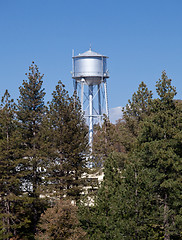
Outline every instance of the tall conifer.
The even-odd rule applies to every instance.
[[[87,147],[88,143],[87,138],[87,129],[84,121],[79,102],[73,97],[69,97],[68,93],[65,89],[64,85],[59,81],[55,91],[53,93],[53,98],[50,103],[48,112],[47,116],[50,122],[50,132],[53,137],[54,147],[52,152],[53,156],[51,165],[52,165],[50,176],[52,176],[52,180],[51,180],[56,188],[56,192],[62,195],[70,196],[74,199],[78,200],[83,184],[83,179],[81,179],[82,174],[86,171],[87,167]]]
[[[18,101],[18,119],[21,124],[21,131],[23,139],[24,155],[21,167],[22,177],[22,187],[23,191],[27,194],[27,199],[28,205],[31,210],[29,213],[31,222],[32,233],[35,233],[36,229],[36,225],[43,208],[43,206],[39,197],[41,192],[40,185],[42,181],[42,175],[44,171],[44,165],[40,150],[41,143],[40,140],[40,132],[41,124],[45,109],[44,108],[44,97],[45,93],[43,88],[42,90],[43,77],[40,73],[37,66],[33,62],[29,68],[28,79],[23,81],[23,85],[19,88],[20,90],[20,95]]]
[[[157,207],[158,216],[155,220],[155,223],[163,234],[163,238],[166,240],[173,239],[179,239],[182,237],[181,233],[182,219],[181,211],[182,207],[181,200],[182,195],[181,172],[182,171],[181,136],[182,129],[181,120],[182,113],[180,108],[175,104],[174,97],[176,94],[176,89],[171,84],[171,79],[168,78],[164,71],[161,78],[156,85],[156,89],[159,97],[152,102],[152,112],[149,118],[146,118],[143,123],[141,129],[138,139],[138,148],[139,158],[141,159],[143,167],[149,170],[153,179],[151,191],[156,198],[155,203]]]
[[[19,171],[19,167],[21,160],[22,154],[21,145],[22,141],[21,137],[19,133],[19,125],[16,119],[16,107],[13,100],[10,99],[10,95],[7,90],[1,100],[0,113],[0,239],[9,239],[9,237],[14,236],[20,233],[21,227],[26,225],[27,220],[24,212],[21,206],[22,206],[23,197],[21,197],[21,176]]]
[[[128,103],[124,109],[123,107],[123,121],[118,122],[120,134],[120,141],[124,146],[126,150],[126,151],[130,151],[134,145],[134,144],[138,135],[139,129],[139,124],[146,116],[150,114],[151,107],[152,93],[147,87],[145,83],[141,82],[138,88],[137,92],[134,93],[131,100],[128,100]]]

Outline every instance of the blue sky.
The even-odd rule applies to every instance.
[[[121,106],[125,106],[128,100],[137,89],[140,82],[143,81],[147,84],[148,88],[155,92],[155,83],[160,78],[162,70],[166,70],[168,77],[173,79],[173,85],[176,86],[178,94],[175,98],[181,98],[182,60],[182,0],[145,0],[93,0],[91,1],[85,0],[0,0],[0,81],[1,85],[0,90],[1,97],[6,89],[8,89],[12,97],[17,99],[19,94],[19,88],[32,61],[37,64],[41,73],[44,73],[44,86],[46,90],[45,102],[51,99],[51,94],[57,84],[58,80],[62,80],[70,94],[73,92],[73,85],[70,72],[72,68],[72,49],[75,49],[75,54],[81,53],[88,50],[91,42],[92,46],[92,50],[108,56],[108,66],[110,74],[110,78],[108,81],[108,86],[109,108],[115,108]]]

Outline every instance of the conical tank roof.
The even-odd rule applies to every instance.
[[[91,50],[91,47],[89,50],[83,53],[73,57],[73,58],[84,57],[106,57],[107,59],[107,56],[102,55]]]

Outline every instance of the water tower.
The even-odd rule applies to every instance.
[[[73,55],[73,64],[72,77],[74,81],[74,90],[79,98],[81,103],[82,110],[89,126],[89,143],[92,150],[93,132],[93,125],[99,123],[101,125],[104,114],[109,117],[108,103],[107,94],[107,84],[106,80],[110,77],[107,69],[107,57],[92,51],[91,48],[89,50],[83,53],[76,56]]]

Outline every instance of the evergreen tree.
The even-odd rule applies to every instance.
[[[135,145],[128,157],[128,162],[122,174],[125,180],[122,188],[127,190],[125,196],[121,195],[121,200],[124,204],[123,209],[126,213],[124,217],[123,226],[124,233],[127,239],[181,239],[181,192],[182,186],[180,182],[181,176],[181,118],[181,109],[175,103],[173,99],[176,93],[175,88],[171,86],[171,80],[167,78],[166,73],[163,71],[161,80],[158,81],[156,85],[159,98],[155,99],[150,102],[150,114],[145,116],[140,123]]]
[[[128,148],[129,153],[123,169],[118,166],[118,162],[115,155],[113,157],[106,160],[105,169],[105,177],[96,197],[94,206],[90,206],[85,208],[81,208],[81,221],[85,230],[87,231],[91,239],[152,239],[163,239],[167,240],[172,239],[181,239],[182,214],[181,194],[182,192],[181,176],[182,156],[181,146],[182,128],[181,120],[182,112],[181,105],[173,100],[177,90],[171,85],[171,80],[167,78],[166,73],[162,72],[162,78],[156,84],[157,91],[159,98],[152,100],[150,97],[148,112],[143,111],[137,114],[130,112],[130,107],[126,116],[130,127],[134,126],[129,122],[137,122],[136,129],[138,131],[132,133],[134,140],[134,144]]]
[[[121,204],[120,199],[121,196],[119,194],[121,185],[123,181],[118,165],[117,156],[114,152],[105,160],[104,165],[104,178],[102,183],[98,190],[97,195],[93,196],[91,202],[95,204],[90,204],[90,197],[88,196],[82,203],[80,207],[80,220],[82,224],[83,229],[88,232],[89,239],[93,240],[100,239],[106,240],[113,239],[123,239],[123,230],[120,226],[120,221],[122,221],[122,218],[120,204]]]
[[[22,208],[22,202],[23,197],[20,197],[21,193],[21,188],[20,175],[18,169],[19,164],[21,160],[22,155],[21,146],[21,137],[18,132],[19,128],[18,123],[16,119],[16,107],[7,90],[1,100],[0,113],[0,239],[8,239],[12,236],[16,236],[20,233],[19,230],[21,227],[26,225],[27,220],[24,212]]]
[[[124,217],[124,233],[127,239],[181,239],[181,194],[182,186],[180,181],[181,177],[181,164],[182,160],[181,155],[181,109],[175,104],[174,97],[176,94],[176,90],[171,84],[171,80],[167,78],[166,73],[162,72],[162,78],[156,83],[156,88],[159,98],[150,101],[150,113],[144,116],[144,118],[140,121],[135,145],[128,158],[128,162],[122,174],[125,180],[122,188],[127,190],[126,197],[120,194],[121,200],[124,204],[123,209],[126,213]]]
[[[71,196],[73,199],[78,200],[81,191],[85,180],[81,178],[83,173],[87,170],[87,162],[86,158],[88,142],[87,140],[88,136],[87,137],[88,132],[84,121],[79,102],[74,97],[69,97],[68,93],[65,89],[64,85],[59,81],[55,91],[53,93],[53,98],[49,105],[48,113],[47,115],[49,123],[51,136],[53,136],[54,147],[52,149],[52,159],[50,165],[50,180],[56,188],[56,193],[62,195]]]
[[[136,93],[133,94],[132,99],[133,100],[128,100],[128,103],[124,109],[123,107],[123,121],[118,122],[119,126],[120,136],[120,141],[124,146],[126,150],[126,151],[130,151],[133,147],[136,141],[137,136],[138,136],[140,123],[146,116],[150,115],[151,105],[152,96],[152,92],[148,90],[147,85],[143,82],[141,82]]]
[[[145,119],[142,125],[138,140],[138,152],[144,168],[148,169],[152,176],[153,180],[151,183],[151,190],[155,198],[155,204],[157,207],[158,216],[155,220],[155,223],[163,233],[163,237],[165,240],[174,239],[181,239],[182,235],[181,234],[182,218],[181,211],[182,207],[181,200],[182,186],[181,181],[182,159],[181,133],[182,129],[181,122],[181,117],[182,113],[180,108],[175,104],[174,97],[176,94],[176,89],[171,84],[171,79],[169,79],[163,71],[161,79],[156,83],[156,88],[159,98],[154,100],[152,103],[152,112],[150,117]]]
[[[23,158],[21,165],[19,167],[22,174],[22,189],[25,194],[26,192],[27,200],[26,206],[31,222],[31,229],[30,234],[34,234],[36,230],[36,225],[38,221],[40,215],[44,207],[40,199],[42,176],[44,172],[44,167],[45,165],[40,151],[41,145],[40,138],[40,134],[41,125],[45,109],[44,108],[44,97],[45,93],[43,88],[42,90],[43,77],[40,73],[37,66],[32,61],[32,65],[29,67],[28,80],[24,81],[20,88],[20,95],[18,101],[18,119],[21,125],[21,130],[23,141],[22,145],[24,149]]]

